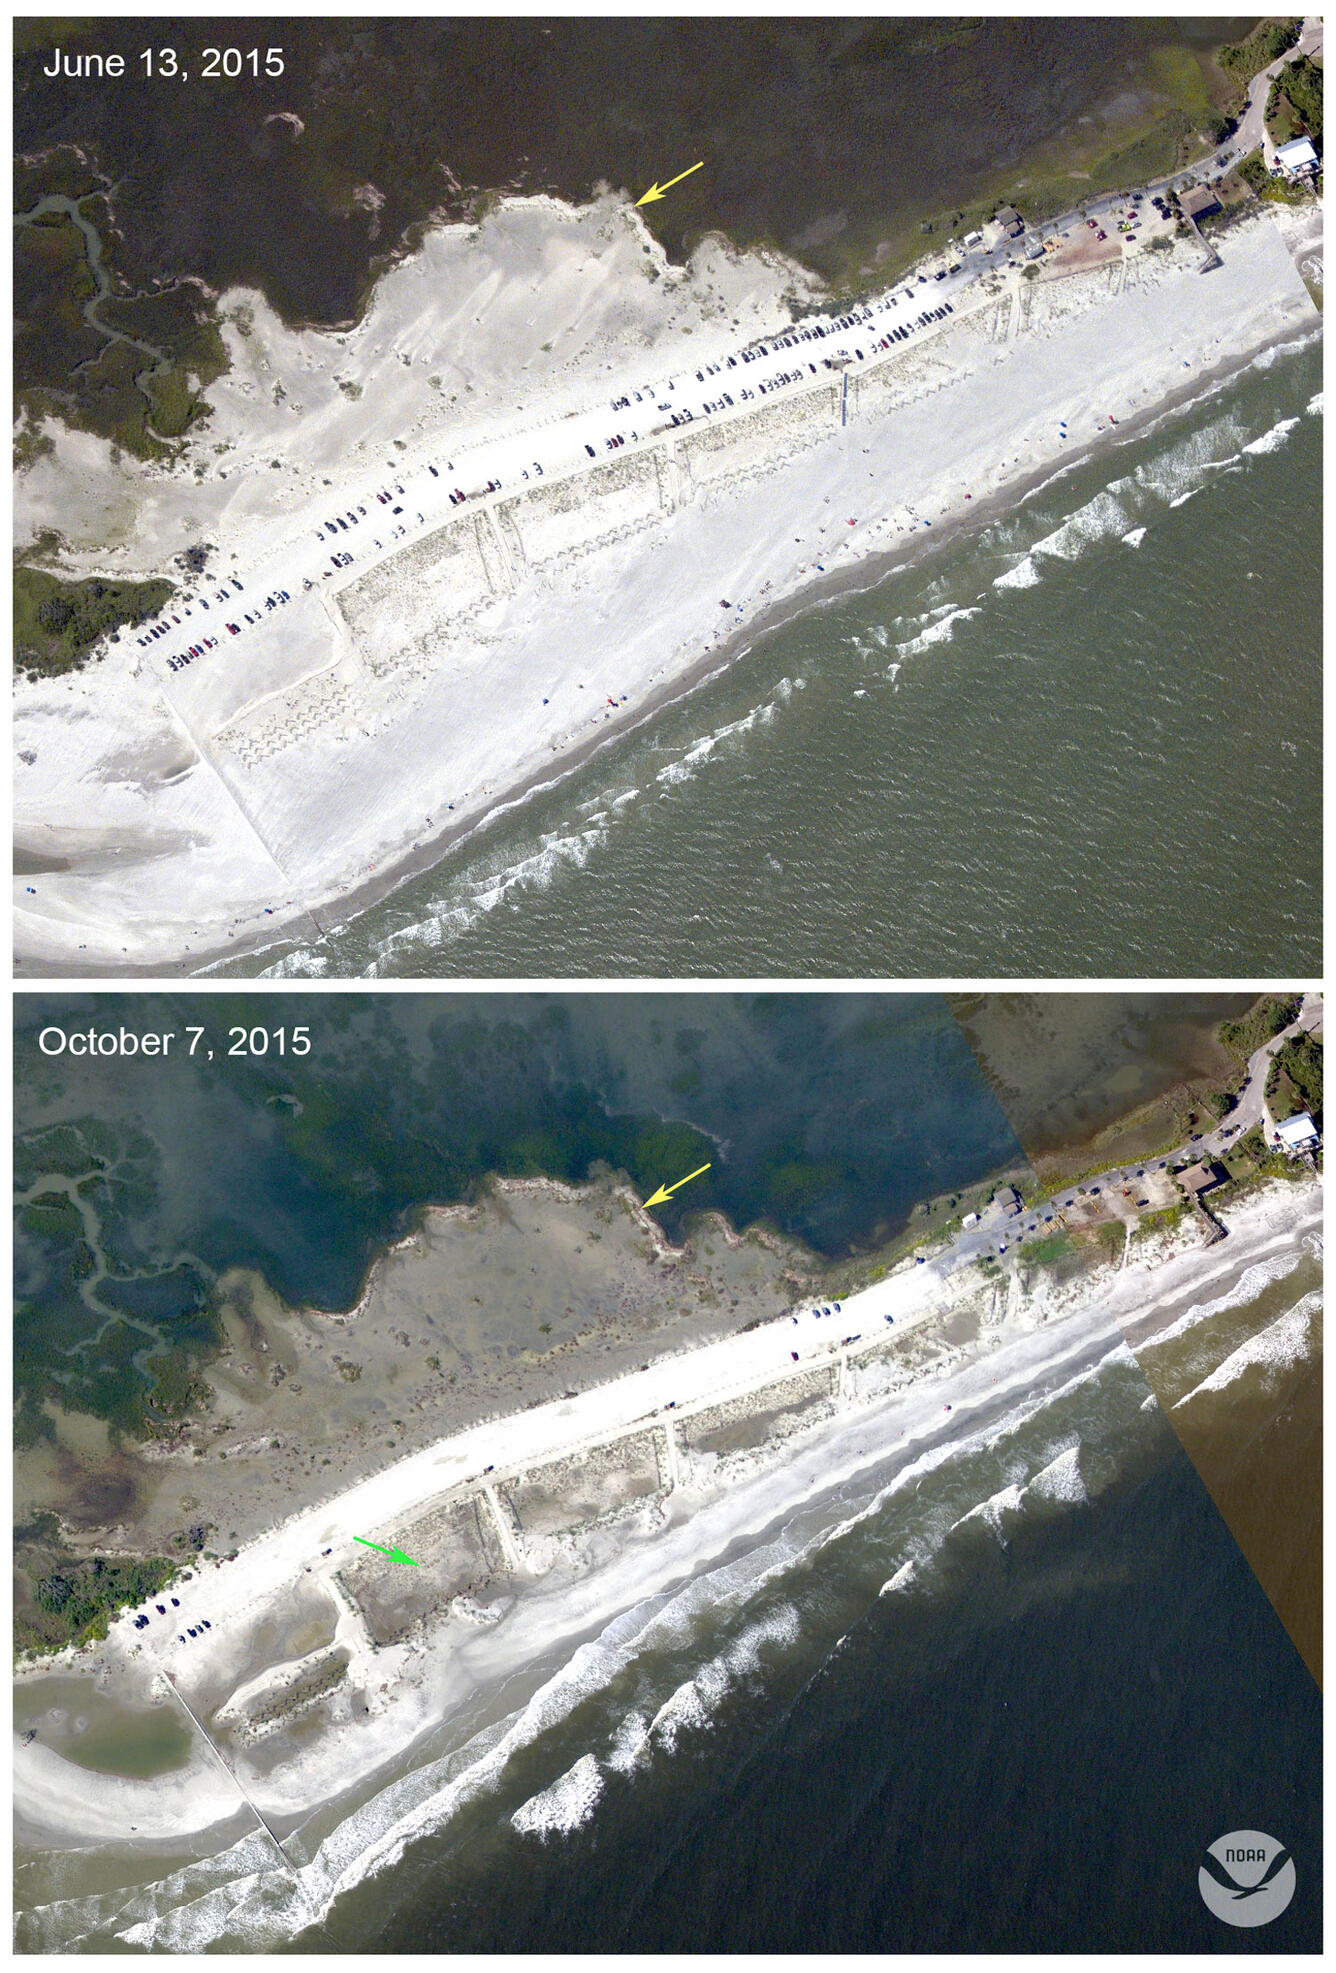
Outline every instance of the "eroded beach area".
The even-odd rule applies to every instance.
[[[642,1322],[633,1346],[629,1247],[596,1268],[629,1329],[616,1342],[649,1360],[571,1396],[530,1402],[484,1424],[454,1425],[433,1441],[312,1504],[311,1479],[266,1485],[267,1526],[249,1482],[207,1460],[231,1494],[228,1512],[255,1528],[230,1560],[199,1560],[170,1586],[170,1616],[138,1631],[127,1612],[102,1645],[19,1674],[19,1725],[36,1733],[18,1752],[22,1837],[34,1857],[136,1836],[136,1882],[206,1848],[258,1842],[308,1916],[503,1768],[514,1751],[580,1700],[582,1645],[634,1610],[636,1636],[660,1600],[739,1553],[761,1554],[834,1492],[905,1485],[1086,1377],[1132,1342],[1193,1333],[1192,1376],[1181,1374],[1171,1402],[1320,1349],[1313,1303],[1269,1314],[1277,1333],[1240,1339],[1238,1304],[1318,1250],[1320,1185],[1273,1184],[1231,1212],[1229,1240],[1207,1249],[1197,1222],[1128,1242],[1120,1258],[1056,1272],[1033,1264],[1002,1280],[979,1268],[910,1261],[836,1305],[793,1295],[792,1255],[709,1232],[689,1264],[737,1307],[696,1311],[694,1336]],[[398,1251],[374,1280],[336,1358],[354,1362],[373,1321],[391,1351],[396,1320],[413,1339],[413,1301],[439,1290],[448,1239]],[[571,1206],[551,1196],[547,1243],[590,1231],[607,1199],[597,1191]],[[458,1296],[528,1250],[492,1221],[494,1252],[462,1268]],[[334,1831],[362,1804],[377,1836],[345,1860]],[[267,1320],[250,1345],[257,1361],[300,1333]],[[1070,1453],[1044,1484],[1059,1502],[1076,1484]],[[683,1268],[685,1251],[637,1262],[632,1274]],[[562,1289],[524,1311],[517,1329],[560,1302]],[[534,1193],[507,1202],[517,1221],[534,1211]],[[412,1558],[407,1564],[357,1542],[357,1535]],[[516,1361],[502,1341],[492,1369]]]
[[[1316,334],[1320,320],[1294,262],[1314,250],[1261,215],[1230,228],[1218,267],[1204,275],[1196,244],[998,277],[970,284],[932,333],[703,425],[645,433],[615,455],[484,496],[384,557],[292,598],[278,635],[169,675],[124,642],[84,675],[20,688],[20,841],[26,855],[58,864],[20,895],[24,963],[190,970],[289,933],[309,939],[435,859],[463,833],[706,675],[782,615],[878,575],[1247,362],[1263,347]],[[818,305],[811,278],[787,263],[737,255],[709,241],[683,270],[670,268],[628,209],[607,198],[577,212],[542,199],[503,202],[479,229],[442,228],[382,281],[364,323],[340,337],[288,333],[253,295],[229,298],[233,368],[213,389],[208,453],[192,478],[106,460],[94,440],[61,438],[24,480],[30,525],[60,524],[71,573],[146,573],[202,535],[214,546],[219,566],[275,567],[289,522],[389,468],[407,474],[446,445],[463,482],[493,444],[557,443],[563,424],[673,368],[705,365]],[[288,467],[268,463],[279,437]]]
[[[57,1443],[40,1442],[20,1454],[16,1512],[49,1505],[79,1529],[81,1542],[154,1549],[190,1522],[209,1524],[209,1547],[222,1553],[270,1527],[277,1495],[295,1508],[319,1501],[404,1453],[458,1430],[624,1375],[666,1348],[686,1349],[778,1314],[821,1280],[822,1264],[801,1245],[755,1229],[740,1238],[721,1216],[705,1215],[689,1245],[674,1249],[623,1186],[610,1178],[579,1188],[548,1181],[495,1181],[483,1203],[429,1210],[421,1227],[376,1263],[361,1301],[346,1314],[287,1308],[259,1275],[236,1269],[219,1283],[227,1345],[210,1370],[210,1408],[170,1442],[150,1441],[136,1453],[111,1453],[104,1427],[73,1412],[57,1417]]]

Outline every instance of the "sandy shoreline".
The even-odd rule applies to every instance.
[[[1321,1185],[1272,1186],[1230,1213],[1230,1239],[1210,1249],[1197,1245],[1197,1230],[1150,1245],[1144,1258],[1107,1267],[1062,1291],[1046,1276],[1020,1295],[912,1264],[846,1302],[833,1323],[783,1317],[506,1421],[457,1433],[298,1515],[179,1588],[185,1625],[202,1597],[216,1621],[209,1644],[140,1646],[124,1621],[99,1651],[106,1679],[140,1691],[167,1671],[211,1708],[225,1690],[256,1685],[256,1660],[224,1633],[245,1634],[252,1615],[318,1598],[317,1577],[326,1574],[339,1616],[334,1632],[356,1656],[359,1625],[348,1587],[374,1613],[381,1579],[348,1561],[353,1527],[391,1528],[408,1540],[430,1498],[458,1499],[460,1486],[520,1501],[544,1461],[595,1458],[594,1447],[633,1453],[651,1429],[681,1437],[666,1516],[628,1501],[611,1522],[592,1524],[583,1548],[538,1533],[540,1522],[508,1523],[528,1554],[528,1584],[484,1613],[466,1607],[376,1648],[374,1684],[394,1694],[386,1701],[364,1685],[372,1717],[335,1719],[284,1766],[240,1764],[248,1795],[281,1830],[398,1766],[478,1686],[518,1672],[538,1654],[586,1630],[771,1523],[775,1516],[893,1451],[965,1433],[1071,1366],[1154,1334],[1189,1296],[1199,1301],[1258,1261],[1293,1247],[1320,1227]],[[177,1842],[184,1829],[229,1826],[244,1810],[199,1745],[189,1772],[169,1787],[100,1777],[95,1800],[82,1773],[44,1747],[18,1749],[19,1826],[42,1845],[118,1840],[132,1821],[143,1844]],[[719,1468],[698,1449],[731,1428],[710,1419],[744,1418],[781,1374],[797,1388],[829,1369],[832,1396],[797,1435],[735,1454]],[[21,1685],[49,1677],[62,1661],[19,1669]],[[952,1426],[943,1425],[943,1397],[956,1400]],[[385,1592],[401,1599],[406,1571]],[[791,1341],[802,1353],[797,1369],[789,1368]],[[327,1565],[317,1559],[330,1543],[338,1552]],[[285,1675],[281,1662],[258,1685]],[[63,1665],[88,1673],[67,1653]]]
[[[539,558],[505,600],[487,603],[482,620],[501,627],[478,640],[468,617],[422,611],[421,598],[405,603],[407,629],[391,633],[447,653],[426,673],[393,669],[399,660],[366,652],[378,672],[364,671],[353,640],[336,670],[358,703],[382,703],[385,738],[333,746],[319,724],[303,747],[303,782],[286,754],[262,755],[244,773],[220,746],[234,729],[263,737],[288,695],[295,706],[306,688],[279,687],[258,705],[204,746],[222,786],[240,793],[254,843],[269,844],[301,895],[300,905],[233,918],[233,936],[223,941],[203,923],[187,954],[135,923],[140,909],[118,877],[143,888],[144,907],[163,923],[159,902],[174,850],[156,875],[144,862],[100,879],[89,859],[83,872],[53,873],[41,883],[43,918],[28,910],[20,940],[20,969],[86,976],[108,971],[107,949],[87,959],[58,924],[67,907],[48,900],[100,897],[99,912],[113,899],[129,950],[115,958],[115,973],[187,976],[282,943],[347,921],[427,869],[535,791],[558,783],[603,748],[716,675],[765,634],[796,617],[879,583],[968,527],[978,529],[1052,479],[1088,461],[1103,443],[1129,440],[1185,403],[1223,384],[1273,344],[1318,332],[1319,321],[1277,232],[1264,218],[1230,234],[1226,269],[1202,278],[1191,258],[1175,253],[1172,267],[1128,262],[1123,285],[1110,295],[1107,271],[1032,284],[1032,292],[975,298],[949,334],[903,358],[859,376],[860,401],[846,434],[802,427],[801,399],[778,406],[773,434],[748,438],[745,418],[734,429],[739,466],[684,500],[670,493],[648,553],[672,543],[685,572],[674,595],[655,595],[655,620],[637,615],[650,520],[635,521],[625,542],[606,535],[546,566],[571,572],[558,608],[538,549]],[[553,652],[573,644],[594,707],[614,684],[624,686],[626,705],[571,730],[535,728],[524,738],[525,713],[517,703],[505,742],[497,740],[497,710],[540,662],[565,693],[575,673],[556,664]],[[471,725],[440,727],[441,743],[432,747],[430,718],[411,745],[398,707],[406,690],[415,709],[426,707],[417,678],[429,679],[432,698],[473,677],[481,665],[496,684]],[[822,485],[832,488],[826,502],[857,501],[858,529],[840,546],[841,565],[816,576],[815,561],[834,552],[815,537],[800,571],[793,550],[775,547],[786,512],[801,525],[823,511]],[[443,794],[441,745],[456,745],[486,781],[482,796],[454,784],[459,818],[437,827]],[[330,814],[331,841],[313,861],[301,819],[328,773],[349,781]],[[940,445],[935,459],[924,456],[924,438],[944,422],[933,414],[945,397],[974,446],[974,454]],[[204,740],[213,686],[191,681],[174,716]],[[703,600],[724,584],[744,601],[746,620],[708,631]],[[1080,443],[1081,419],[1102,402],[1119,406],[1119,425]],[[598,593],[623,593],[635,649],[597,605]],[[1129,341],[1115,358],[1094,330],[1106,313]],[[109,676],[69,687],[66,697],[99,697]],[[357,846],[374,847],[374,871],[346,867]],[[199,775],[189,776],[191,827],[201,824]],[[901,481],[906,456],[922,461],[908,502]],[[870,499],[858,452],[888,487]],[[220,840],[191,862],[201,878],[211,856],[230,856]],[[37,724],[50,742],[58,692]],[[178,798],[153,790],[149,799],[167,815]],[[417,800],[418,825],[405,832],[402,812]],[[1026,399],[1024,418],[1008,417],[1008,397]],[[511,539],[508,510],[498,510],[499,541]],[[1074,423],[1071,435],[1056,443],[1059,412]],[[659,473],[677,473],[673,439]],[[390,801],[384,776],[399,769],[401,782]],[[1180,383],[1183,345],[1191,350],[1189,380]],[[437,787],[418,780],[430,754]],[[923,507],[932,507],[931,529],[918,524]],[[547,752],[546,760],[522,762],[524,752]],[[341,884],[330,885],[329,872],[341,865]],[[959,490],[968,483],[974,495],[967,507]],[[422,825],[421,808],[430,805],[430,829]],[[1107,374],[1086,374],[1102,360]],[[378,819],[361,823],[369,804]]]
[[[310,913],[320,932],[338,929],[436,866],[463,842],[482,838],[491,824],[535,794],[558,786],[596,756],[722,674],[769,634],[820,610],[875,589],[895,575],[924,562],[960,538],[979,533],[1057,479],[1081,470],[1102,448],[1093,443],[1062,462],[1056,473],[1051,463],[972,505],[969,511],[946,517],[908,542],[875,554],[857,566],[827,573],[796,595],[779,600],[622,719],[612,719],[603,733],[566,753],[555,772],[538,771],[498,797],[491,810],[442,831],[376,880],[369,880],[329,907]],[[1164,397],[1158,405],[1123,419],[1107,440],[1115,447],[1133,442],[1177,412],[1204,399],[1242,375],[1272,343],[1264,340],[1243,354],[1234,354]],[[247,941],[205,955],[197,966],[179,969],[179,977],[205,975],[227,961],[272,949],[270,941],[259,930]],[[130,976],[154,976],[161,968],[132,968]],[[82,977],[82,969],[69,968],[72,977]]]

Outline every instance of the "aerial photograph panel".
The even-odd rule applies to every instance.
[[[1321,969],[1322,20],[888,17],[864,19],[27,19],[16,23],[15,942],[20,976],[566,977],[1296,978]]]
[[[22,1953],[970,1953],[1319,1951],[1321,1945],[1321,1527],[1323,1004],[1319,993],[273,992],[18,993],[15,1017],[14,1940]]]

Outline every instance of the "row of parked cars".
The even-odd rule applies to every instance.
[[[206,637],[197,643],[189,645],[183,653],[172,654],[167,663],[169,671],[178,671],[212,648],[216,647],[219,640],[215,637]]]
[[[184,652],[174,654],[168,661],[168,669],[172,671],[183,669],[218,643],[218,637],[204,637],[196,643],[187,646]],[[291,601],[290,594],[285,590],[277,590],[264,599],[263,611],[271,611]],[[260,622],[262,618],[262,611],[242,612],[244,623],[248,625]],[[231,636],[241,635],[242,622],[225,621],[224,627]],[[344,558],[351,561],[350,555]]]
[[[181,627],[183,621],[179,615],[171,614],[170,619],[165,618],[151,625],[137,640],[141,647],[146,647],[154,641],[169,634],[172,627]],[[187,617],[191,616],[193,603],[197,601],[202,609],[208,610],[210,606],[207,598],[186,598],[181,607]],[[230,589],[225,585],[216,594],[214,600],[220,602],[230,600]],[[239,578],[231,578],[231,586],[240,593],[244,587]]]
[[[211,1620],[201,1619],[196,1626],[188,1626],[186,1631],[178,1634],[178,1642],[185,1643],[187,1638],[194,1639],[212,1628]],[[141,1612],[134,1617],[134,1625],[136,1629],[148,1628],[151,1620],[149,1614]],[[168,1614],[167,1606],[158,1602],[155,1607],[157,1613],[164,1616]],[[180,1603],[178,1598],[171,1596],[170,1601],[172,1608],[179,1609]]]
[[[358,525],[360,517],[365,517],[365,507],[359,506],[356,511],[348,510],[345,516],[336,515],[334,519],[323,522],[323,529],[317,532],[316,538],[324,545],[325,533],[336,537],[340,531],[348,531],[350,527]],[[403,510],[395,508],[396,513]],[[378,495],[381,500],[385,497]]]

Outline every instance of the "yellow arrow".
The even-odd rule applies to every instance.
[[[703,167],[704,161],[700,161],[660,187],[657,180],[651,187],[636,203],[638,207],[661,199],[666,191],[686,177]]]
[[[644,1202],[645,1209],[667,1201],[674,1192],[696,1177],[712,1167],[707,1163],[680,1180],[670,1187],[659,1186],[649,1199]]]

